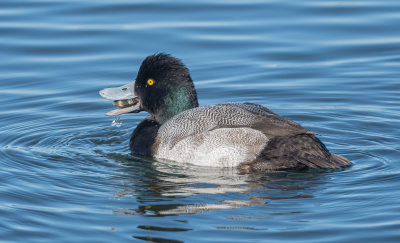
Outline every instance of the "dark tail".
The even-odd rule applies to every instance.
[[[331,163],[335,165],[337,167],[343,167],[348,166],[350,165],[350,161],[346,158],[342,156],[332,153],[331,154]]]
[[[349,165],[350,161],[343,157],[335,154],[331,154],[322,142],[318,138],[311,134],[299,134],[297,135],[276,137],[270,140],[265,148],[257,158],[252,162],[241,165],[240,167],[244,169],[269,171],[276,170],[300,170],[310,168],[332,168],[330,169],[338,168]]]

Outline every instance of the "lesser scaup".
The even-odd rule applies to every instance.
[[[316,133],[309,131],[298,124],[292,121],[277,115],[265,107],[254,103],[226,103],[199,107],[196,91],[188,69],[180,60],[164,53],[149,56],[142,62],[135,81],[121,87],[104,89],[100,91],[100,96],[113,101],[113,105],[120,108],[106,113],[110,116],[145,111],[150,114],[136,128],[133,132],[130,139],[130,148],[132,153],[162,159],[213,167],[238,167],[245,170],[259,170],[264,171],[315,168],[337,168],[349,165],[349,160],[341,156],[329,152],[323,143],[316,137]]]

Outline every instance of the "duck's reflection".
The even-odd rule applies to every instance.
[[[225,209],[232,209],[265,204],[272,200],[307,198],[313,197],[312,193],[316,184],[320,183],[320,173],[296,173],[286,172],[263,174],[244,174],[234,168],[226,169],[203,167],[169,163],[144,161],[136,158],[123,161],[122,177],[118,177],[123,186],[116,189],[116,196],[120,198],[135,198],[140,205],[135,208],[113,208],[114,214],[142,214],[150,216],[159,216],[204,213],[209,211]]]

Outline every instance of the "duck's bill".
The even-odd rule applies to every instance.
[[[100,91],[99,94],[104,98],[113,101],[113,105],[120,108],[108,112],[104,115],[109,116],[114,116],[129,113],[141,112],[140,99],[134,95],[134,82],[133,82],[120,87],[111,88],[107,88]]]

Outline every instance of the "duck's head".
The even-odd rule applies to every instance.
[[[109,100],[113,100],[113,105],[120,108],[110,111],[105,115],[112,116],[128,113],[136,113],[142,111],[147,111],[161,124],[182,111],[193,108],[198,106],[197,95],[189,71],[180,60],[164,53],[149,56],[143,61],[137,74],[136,80],[123,86],[114,88],[107,88],[100,91],[100,95],[104,98]]]

